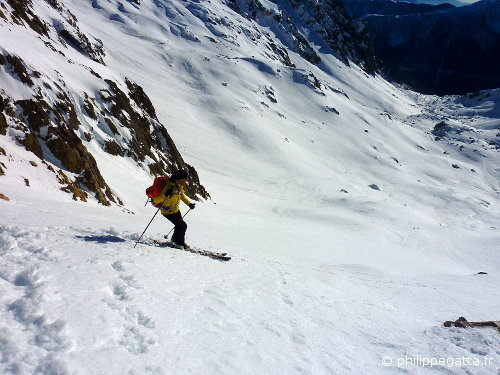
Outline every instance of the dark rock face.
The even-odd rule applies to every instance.
[[[36,32],[41,35],[48,36],[49,32],[47,23],[42,20],[33,12],[32,7],[32,0],[7,0],[8,4],[11,8],[11,16],[14,23],[22,25],[25,22],[30,28]],[[2,18],[6,19],[5,14]]]
[[[8,71],[23,83],[29,86],[33,86],[33,82],[28,73],[26,68],[21,59],[16,56],[12,55],[6,54],[6,56],[2,56],[0,60],[0,64],[6,66]]]
[[[430,94],[462,94],[482,89],[500,88],[500,66],[498,62],[498,51],[500,51],[500,2],[487,0],[459,8],[450,7],[428,6],[424,8],[422,4],[388,5],[389,1],[345,0],[346,7],[353,16],[364,19],[368,22],[375,52],[388,78],[407,85],[420,92]]]
[[[275,14],[268,9],[258,0],[229,0],[228,4],[233,10],[250,19],[259,22],[271,23],[271,29],[277,30],[276,35],[281,36],[281,42],[291,50],[297,52],[300,56],[313,64],[321,64],[321,59],[310,43],[312,38],[318,44],[330,49],[341,61],[348,65],[350,60],[359,65],[368,73],[372,74],[377,71],[377,64],[364,22],[353,22],[345,10],[342,0],[291,0],[273,1],[279,8],[279,13]],[[281,59],[287,66],[294,66],[287,54],[280,51]],[[306,36],[301,29],[305,26],[316,34]],[[270,49],[273,50],[272,43]]]
[[[345,11],[342,0],[322,0],[318,1],[301,1],[301,5],[313,10],[312,15],[306,22],[310,23],[312,20],[317,23],[316,31],[320,34],[334,52],[339,55],[342,61],[347,64],[349,60],[354,62],[362,67],[367,73],[372,74],[377,71],[377,66],[369,37],[363,23],[359,23],[355,24]]]
[[[62,4],[57,0],[45,0],[46,3],[59,12],[62,17],[62,20],[55,22],[53,26],[38,17],[33,10],[33,5],[31,0],[8,0],[11,10],[10,14],[14,23],[22,25],[23,23],[37,33],[48,38],[55,39],[51,34],[52,28],[56,30],[59,41],[67,42],[80,52],[86,55],[93,60],[103,64],[104,51],[103,46],[101,41],[97,39],[93,40],[79,30],[77,18]]]

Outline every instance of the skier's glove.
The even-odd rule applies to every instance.
[[[195,209],[195,205],[196,204],[192,203],[190,205],[189,203],[189,207],[191,210]]]

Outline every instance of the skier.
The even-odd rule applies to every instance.
[[[172,242],[180,248],[187,249],[191,247],[185,243],[185,234],[187,229],[187,225],[181,214],[179,206],[181,199],[191,209],[195,209],[195,204],[190,201],[186,196],[184,192],[184,186],[188,179],[188,173],[183,170],[178,170],[171,175],[168,182],[159,194],[153,198],[153,203],[158,204],[164,203],[160,211],[162,215],[175,225],[174,232],[172,236]]]

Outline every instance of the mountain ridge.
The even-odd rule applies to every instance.
[[[375,52],[385,73],[391,80],[408,85],[419,92],[438,95],[455,94],[461,95],[478,90],[500,88],[500,71],[495,63],[496,52],[500,47],[500,3],[495,1],[481,1],[460,7],[429,6],[425,9],[423,4],[401,4],[388,1],[372,1],[360,0],[345,3],[348,12],[354,18],[368,22]]]

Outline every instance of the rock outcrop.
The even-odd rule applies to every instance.
[[[0,21],[31,30],[50,49],[49,54],[54,54],[69,67],[67,72],[50,71],[45,63],[39,65],[32,59],[28,60],[0,46],[0,77],[9,84],[0,89],[0,135],[9,137],[34,155],[40,164],[44,165],[54,174],[54,178],[62,185],[61,190],[72,194],[73,199],[85,201],[92,197],[103,205],[124,204],[102,175],[95,153],[107,153],[117,157],[117,164],[122,159],[128,159],[154,176],[169,174],[180,168],[188,169],[191,177],[187,192],[193,199],[208,198],[208,193],[200,183],[194,167],[186,164],[164,126],[159,122],[153,104],[141,86],[126,77],[120,78],[104,66],[105,49],[101,41],[84,34],[79,27],[77,18],[58,0],[46,0],[35,4],[29,0],[10,0],[1,8]],[[85,90],[73,84],[68,75],[72,74],[75,70],[83,82],[91,82]],[[46,6],[53,18],[50,23],[37,15],[36,6]],[[1,163],[0,175],[8,174],[9,164]],[[95,63],[102,66],[100,74],[95,71]],[[20,98],[14,91],[23,93]],[[78,58],[75,62],[75,50]]]

